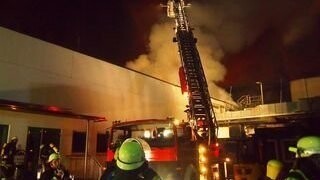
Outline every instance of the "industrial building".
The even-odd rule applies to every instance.
[[[104,144],[106,143],[104,137],[106,130],[111,126],[112,122],[117,120],[126,121],[141,119],[174,117],[178,119],[186,119],[185,108],[187,101],[181,94],[181,90],[179,86],[121,67],[105,62],[71,50],[0,27],[0,35],[2,39],[0,46],[0,145],[15,135],[19,138],[19,147],[26,151],[38,152],[37,147],[44,143],[55,142],[64,156],[68,168],[79,178],[93,179],[99,176],[97,169],[102,165],[106,156]],[[230,109],[229,104],[218,100],[213,101],[216,117],[221,128],[221,137],[225,143],[238,141],[248,146],[255,143],[245,140],[250,136],[258,132],[262,138],[266,135],[263,131],[274,128],[296,127],[311,119],[310,123],[314,125],[319,117],[320,103],[319,97],[320,77],[291,81],[291,90],[292,102],[285,102],[274,104],[262,104],[255,107],[238,109],[240,110]],[[301,132],[297,134],[293,132],[288,140],[269,137],[263,139],[275,145],[275,154],[270,154],[266,157],[259,157],[263,160],[277,156],[290,162],[289,157],[283,157],[286,156],[284,142],[288,146],[300,135],[307,132]],[[312,129],[308,124],[307,131],[316,131],[318,128]],[[233,157],[240,162],[241,158]],[[34,163],[37,159],[31,159]],[[35,163],[32,168],[36,169]],[[280,134],[286,132],[281,130]]]

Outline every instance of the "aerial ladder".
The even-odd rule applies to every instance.
[[[188,101],[187,110],[189,123],[193,131],[194,138],[197,143],[199,160],[198,164],[200,173],[200,179],[216,179],[212,175],[210,170],[215,160],[213,155],[205,156],[210,158],[203,159],[202,156],[203,152],[216,152],[218,144],[217,143],[217,134],[218,126],[213,109],[213,108],[204,71],[196,44],[197,40],[194,36],[185,12],[185,8],[188,7],[183,0],[169,0],[166,5],[167,9],[167,16],[175,19],[175,36],[173,40],[178,46],[181,62],[181,66],[179,70],[180,80],[182,92],[188,92]],[[217,153],[214,155],[218,156]]]

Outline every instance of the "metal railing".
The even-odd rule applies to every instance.
[[[243,108],[254,107],[258,105],[262,104],[261,97],[262,96],[256,96],[244,95],[240,97],[237,101],[238,104]]]
[[[268,104],[261,105],[251,108],[244,108],[243,110],[239,111],[228,111],[221,113],[216,113],[216,116],[218,121],[229,120],[239,119],[258,118],[265,117],[280,116],[289,115],[300,114],[304,114],[312,112],[319,112],[320,108],[320,99],[314,99],[310,100],[308,99],[304,99],[306,100],[301,100],[299,101],[282,103]]]
[[[88,156],[86,170],[86,175],[84,175],[84,164],[85,158],[82,156],[67,156],[63,159],[65,159],[63,163],[70,172],[72,174],[75,176],[75,179],[96,180],[100,178],[103,172],[104,168],[96,156]],[[85,178],[83,177],[86,176]]]

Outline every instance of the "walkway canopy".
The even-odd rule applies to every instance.
[[[77,119],[82,120],[87,120],[86,137],[85,159],[84,162],[84,179],[86,179],[87,164],[88,152],[89,122],[91,121],[95,122],[99,122],[106,121],[106,117],[95,116],[80,114],[71,111],[71,109],[63,108],[55,106],[42,105],[22,102],[0,99],[0,109],[12,111],[23,112],[35,114],[40,114],[54,116],[64,117]]]
[[[78,119],[92,121],[96,121],[94,122],[101,121],[106,121],[105,117],[94,116],[81,114],[73,112],[72,111],[71,109],[58,107],[56,106],[44,105],[36,104],[21,102],[0,99],[0,109],[23,112],[31,113],[36,114],[41,114],[55,116],[65,117]]]

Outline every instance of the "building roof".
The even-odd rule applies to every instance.
[[[58,107],[57,106],[43,105],[30,103],[13,101],[9,100],[0,99],[0,109],[12,111],[24,112],[36,114],[42,114],[46,115],[55,116],[65,117],[78,119],[92,121],[96,121],[94,122],[101,121],[106,121],[106,117],[87,115],[81,114],[73,112],[72,111],[71,109]]]

